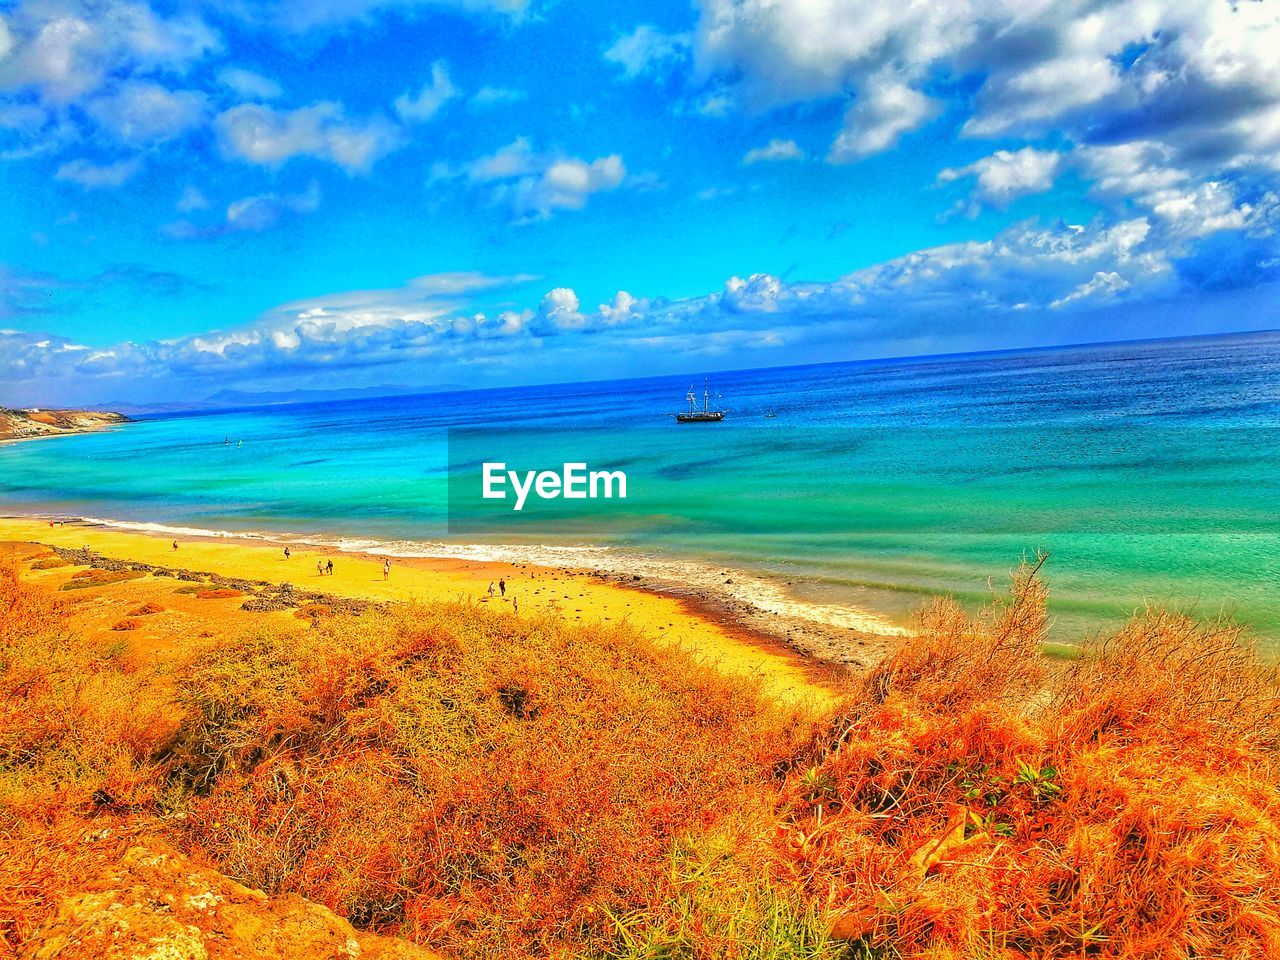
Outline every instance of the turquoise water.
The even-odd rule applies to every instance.
[[[899,620],[931,593],[951,593],[976,604],[1022,555],[1047,548],[1056,637],[1067,640],[1113,626],[1147,602],[1174,604],[1207,616],[1229,611],[1280,647],[1280,333],[990,355],[743,371],[713,377],[730,415],[722,424],[677,426],[671,418],[695,374],[621,382],[428,395],[352,403],[312,404],[150,419],[111,432],[0,447],[0,511],[50,513],[213,530],[322,537],[349,546],[428,554],[469,544],[561,547],[555,557],[624,568],[633,556],[680,571],[734,569],[776,580],[801,601],[860,606]],[[481,462],[501,460],[518,469],[553,468],[568,460],[627,472],[629,496],[623,501],[534,501],[521,512],[479,496]]]

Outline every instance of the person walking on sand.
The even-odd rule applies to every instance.
[[[518,599],[514,595],[512,600],[513,608],[513,613],[518,614],[519,612],[519,606]]]
[[[334,567],[332,559],[329,559],[326,564],[326,568],[328,575],[332,576]]]
[[[383,575],[384,581],[389,580],[389,575],[391,567],[389,558],[384,558],[383,571]]]
[[[318,559],[316,564],[317,570],[318,575],[323,576],[324,574],[324,565],[322,560]]]
[[[501,579],[498,581],[501,596],[505,597],[506,589],[505,579]]]
[[[178,543],[175,539],[172,543],[172,547],[173,551],[177,551],[179,548]]]
[[[488,586],[487,592],[489,597],[492,598],[495,592],[495,586],[493,581],[491,581]]]

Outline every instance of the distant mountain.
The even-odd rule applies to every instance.
[[[447,384],[431,386],[396,386],[386,385],[362,388],[316,389],[259,392],[225,389],[206,397],[200,406],[252,406],[362,399],[434,393],[466,389],[462,385]]]
[[[366,400],[387,397],[417,395],[468,389],[462,385],[445,384],[429,386],[402,386],[386,385],[362,388],[316,389],[302,389],[286,391],[266,391],[260,392],[230,389],[223,389],[200,400],[143,403],[121,400],[104,403],[102,407],[128,414],[150,414],[177,413],[185,411],[210,411],[219,409],[349,400]]]

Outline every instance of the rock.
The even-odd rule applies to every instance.
[[[172,849],[157,843],[129,849],[119,863],[85,885],[82,891],[63,900],[55,914],[21,947],[19,960],[284,960],[291,957],[313,960],[441,960],[435,953],[404,940],[362,933],[327,909],[295,895],[273,896],[245,887],[212,870],[196,866]]]

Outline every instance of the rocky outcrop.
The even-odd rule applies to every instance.
[[[119,863],[63,901],[56,912],[23,947],[19,960],[302,960],[441,960],[436,954],[406,941],[362,933],[325,908],[295,895],[270,896],[237,883],[212,870],[197,867],[174,850],[157,844],[129,849]]]

